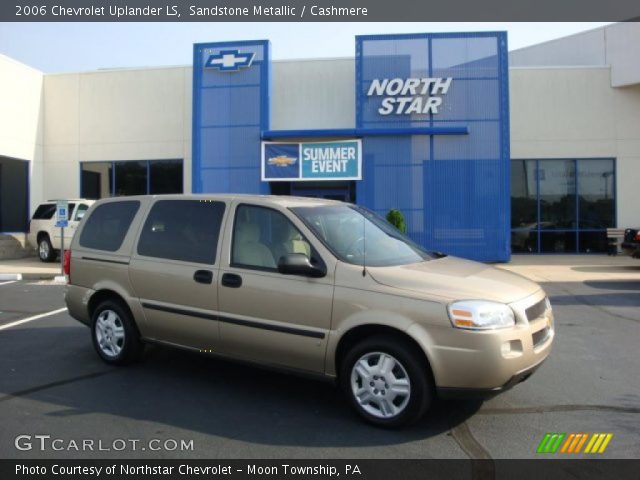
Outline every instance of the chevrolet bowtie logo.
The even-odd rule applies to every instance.
[[[237,50],[225,50],[209,56],[205,64],[205,68],[214,68],[223,71],[237,71],[241,68],[247,68],[251,66],[255,53],[241,53]]]

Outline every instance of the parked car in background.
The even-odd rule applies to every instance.
[[[39,259],[44,262],[51,262],[55,260],[61,247],[61,229],[55,226],[56,222],[56,203],[62,200],[49,200],[40,204],[36,209],[29,223],[29,230],[27,238],[29,244],[36,248]],[[85,199],[62,199],[68,202],[68,227],[64,229],[64,238],[65,246],[69,247],[74,234],[79,223],[89,208],[96,201]]]
[[[634,258],[640,258],[640,229],[626,229],[624,234],[624,238],[621,247],[624,253],[631,255]]]
[[[549,355],[555,335],[553,313],[542,287],[524,277],[484,264],[426,251],[373,212],[355,205],[325,199],[240,195],[168,195],[123,197],[99,200],[89,211],[64,258],[64,271],[68,278],[65,300],[70,315],[90,327],[92,341],[98,355],[107,363],[121,365],[137,359],[146,341],[336,379],[357,412],[366,420],[379,426],[396,427],[419,419],[436,396],[494,395],[528,378]]]

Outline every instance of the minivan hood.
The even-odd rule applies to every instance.
[[[367,267],[367,271],[376,282],[391,287],[423,294],[427,296],[431,295],[445,298],[451,301],[466,299],[483,299],[506,303],[510,303],[526,297],[538,291],[541,287],[534,282],[514,273],[476,262],[453,257],[445,257],[420,263],[388,267]]]

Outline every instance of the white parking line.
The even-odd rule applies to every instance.
[[[5,285],[6,285],[18,282],[18,280],[14,280],[10,281],[0,282],[0,286]]]
[[[22,274],[15,274],[11,273],[7,274],[8,273],[0,273],[0,281],[7,281],[22,280]]]
[[[7,329],[18,325],[36,320],[49,316],[57,314],[67,310],[66,306],[65,308],[62,308],[23,319],[13,322],[0,326],[0,330]]]

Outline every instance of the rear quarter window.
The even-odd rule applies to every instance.
[[[144,256],[204,264],[214,264],[221,225],[225,209],[225,203],[216,201],[184,200],[159,200],[153,206],[147,218],[141,233],[137,249],[138,254]]]
[[[140,201],[123,201],[119,202],[112,202],[99,205],[86,220],[78,243],[83,247],[92,249],[108,251],[116,251],[120,248],[134,217],[138,210],[140,205]]]

